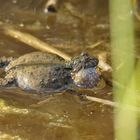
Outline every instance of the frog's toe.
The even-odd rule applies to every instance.
[[[0,79],[0,87],[4,87],[8,84],[8,80],[1,78]]]
[[[14,82],[14,79],[10,78],[12,79],[8,79],[0,78],[0,87],[12,87]]]

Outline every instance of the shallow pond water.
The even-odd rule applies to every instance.
[[[15,140],[79,140],[112,140],[114,136],[113,127],[113,108],[105,105],[80,99],[79,97],[66,93],[53,94],[48,96],[29,93],[23,91],[19,89],[0,89],[0,140],[6,140],[4,139]],[[109,52],[109,34],[108,11],[108,1],[100,0],[101,1],[93,0],[64,0],[59,3],[58,9],[58,13],[54,14],[45,14],[43,11],[45,0],[5,0],[0,0],[0,21],[9,24],[22,31],[25,31],[30,33],[53,46],[73,56],[75,56],[83,51],[86,51],[93,55],[103,52]],[[0,32],[0,56],[19,56],[26,53],[34,51],[34,49],[12,38],[5,35],[1,29]],[[96,92],[93,90],[87,91],[89,90],[80,91],[84,94],[101,98],[109,99],[110,101],[112,95],[107,94],[111,92],[111,87],[107,87]],[[103,42],[99,46],[93,49],[95,43],[98,43],[99,41]],[[38,105],[39,101],[46,101]]]

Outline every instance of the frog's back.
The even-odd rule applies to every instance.
[[[35,64],[46,64],[48,63],[53,64],[58,63],[56,64],[63,63],[64,63],[64,59],[63,59],[60,57],[54,54],[47,53],[43,52],[34,52],[30,53],[23,55],[16,59],[10,62],[8,66],[7,66],[5,70],[7,71],[12,68],[19,65],[24,65],[24,64],[28,65]]]

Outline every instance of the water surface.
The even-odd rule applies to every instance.
[[[113,128],[113,108],[109,107],[105,105],[80,99],[79,97],[66,93],[49,96],[36,95],[32,93],[28,93],[18,89],[0,89],[0,139],[2,140],[6,139],[15,140],[112,140],[114,135]],[[0,0],[0,21],[9,24],[22,31],[25,31],[30,33],[53,46],[73,56],[75,56],[83,51],[87,51],[92,55],[96,55],[103,52],[108,52],[107,55],[110,56],[109,37],[108,3],[108,1],[101,0],[100,1],[94,0],[64,0],[59,3],[57,14],[47,14],[43,13],[43,7],[46,0]],[[0,30],[0,56],[19,56],[26,53],[34,51],[34,49],[12,38],[7,36]],[[86,94],[102,98],[111,99],[111,87],[106,87],[106,88],[96,92],[93,90],[89,91],[85,90],[80,92]],[[102,43],[97,47],[93,49],[93,44],[102,41]],[[38,106],[34,106],[39,102],[45,100],[45,103]]]

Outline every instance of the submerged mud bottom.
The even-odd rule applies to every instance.
[[[52,139],[50,140],[68,139],[66,140],[78,139],[83,140],[88,139],[86,140],[92,139],[91,140],[95,138],[99,140],[107,139],[109,140],[113,139],[112,112],[112,108],[93,102],[82,100],[77,96],[72,95],[68,93],[55,94],[51,96],[43,96],[34,94],[30,94],[25,92],[18,89],[11,89],[9,90],[1,90],[0,95],[1,99],[0,100],[0,134],[4,136],[16,139],[20,138],[24,140],[25,139],[32,140],[32,139],[36,140],[40,139],[41,140]],[[31,105],[37,105],[37,103],[44,100],[46,101],[42,105],[36,106]]]

